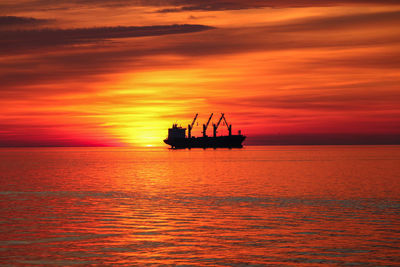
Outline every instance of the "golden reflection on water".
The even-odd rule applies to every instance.
[[[0,265],[55,265],[90,264],[113,265],[175,264],[204,266],[252,264],[283,265],[340,265],[349,264],[374,265],[394,265],[400,261],[398,244],[400,240],[399,224],[400,188],[398,177],[400,156],[399,147],[249,147],[237,150],[186,150],[174,151],[165,149],[87,148],[0,149],[0,170],[2,174],[0,188],[1,219],[0,224]]]

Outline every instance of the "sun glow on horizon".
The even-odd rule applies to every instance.
[[[0,25],[4,40],[0,44],[1,96],[3,107],[0,117],[0,145],[59,145],[162,146],[169,127],[176,122],[186,128],[198,112],[200,127],[194,128],[193,135],[201,136],[201,124],[206,121],[210,113],[225,113],[235,132],[239,129],[249,135],[288,134],[322,134],[345,133],[352,134],[399,134],[399,99],[400,67],[399,63],[400,5],[370,1],[353,3],[333,2],[328,6],[304,2],[294,5],[292,1],[275,3],[228,1],[216,6],[187,3],[188,9],[181,9],[172,2],[141,4],[126,2],[110,6],[88,1],[81,5],[74,3],[52,3],[50,8],[43,0],[24,8],[25,1],[17,1],[13,9],[11,2],[6,7],[11,13],[1,17],[4,25]]]

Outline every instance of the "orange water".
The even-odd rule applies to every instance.
[[[247,147],[243,149],[195,149],[189,150],[102,148],[0,148],[0,265],[143,265],[147,264],[164,265],[233,266],[251,264],[275,266],[352,265],[390,266],[400,264],[400,146],[292,146],[288,147]]]

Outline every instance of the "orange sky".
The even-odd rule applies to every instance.
[[[191,121],[195,113],[199,113],[200,124],[212,113],[224,112],[234,131],[242,129],[250,141],[253,135],[258,140],[267,135],[338,134],[400,134],[400,5],[397,1],[346,1],[332,0],[320,1],[272,0],[246,1],[230,0],[226,1],[164,0],[135,1],[77,0],[72,1],[28,0],[0,2],[0,98],[1,102],[0,125],[0,146],[30,146],[34,145],[61,146],[99,145],[158,146],[166,136],[168,127],[175,121],[185,126]],[[194,130],[194,135],[200,135],[200,126]]]

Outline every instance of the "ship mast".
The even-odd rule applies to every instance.
[[[197,118],[198,114],[197,112],[191,124],[189,125],[188,126],[188,138],[191,138],[191,131]]]
[[[213,135],[215,138],[217,134],[217,130],[221,122],[224,117],[224,113],[221,113],[221,116],[217,124],[213,124]]]
[[[226,120],[225,116],[223,116],[224,121],[228,129],[229,135],[230,137],[232,134],[232,130],[231,132],[232,128],[232,125],[231,124],[229,125]]]
[[[203,130],[202,134],[203,132],[203,137],[207,137],[206,131],[208,127],[210,122],[213,115],[213,114],[212,112],[206,124],[203,124]]]

